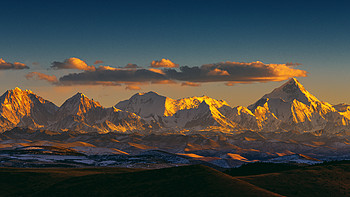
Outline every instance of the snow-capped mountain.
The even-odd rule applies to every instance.
[[[231,108],[224,100],[217,100],[206,96],[177,99],[168,98],[153,92],[135,94],[129,99],[121,102],[110,108],[105,108],[95,101],[88,98],[83,93],[78,93],[64,102],[59,108],[52,103],[36,95],[29,90],[22,91],[18,88],[8,91],[0,97],[0,131],[8,130],[14,127],[22,127],[37,128],[59,131],[74,130],[72,131],[105,133],[110,132],[130,132],[135,131],[148,133],[194,131],[210,131],[230,133],[245,130],[252,130],[258,132],[292,131],[305,132],[318,132],[330,134],[350,133],[350,105],[345,104],[333,105],[319,100],[305,89],[294,77],[280,87],[265,95],[255,103],[247,107],[239,106]]]
[[[134,95],[128,100],[122,101],[115,105],[115,109],[116,108],[134,113],[142,117],[147,118],[156,118],[159,116],[161,117],[166,115],[169,113],[167,110],[166,106],[169,106],[169,102],[170,103],[174,102],[172,101],[174,100],[167,97],[159,95],[157,93],[150,91],[152,92],[144,93],[138,93]]]
[[[219,110],[220,108],[225,107],[231,108],[224,100],[217,100],[206,96],[198,97],[191,97],[175,100],[158,94],[154,92],[149,92],[147,93],[138,93],[134,95],[128,100],[122,101],[115,105],[116,108],[134,113],[150,121],[156,121],[162,126],[168,128],[194,128],[201,129],[210,126],[216,126],[228,128],[235,128],[235,123],[225,117]]]
[[[6,91],[0,98],[0,131],[4,131],[12,128],[18,126],[18,127],[41,128],[48,124],[48,123],[53,117],[58,108],[55,104],[42,98],[43,97],[38,96],[29,90],[22,90],[18,88],[14,88],[16,89]]]
[[[91,100],[82,93],[77,93],[77,94],[65,101],[55,114],[56,121],[50,124],[47,128],[53,130],[59,131],[60,130],[72,130],[86,132],[98,132],[103,133],[112,132],[123,132],[135,130],[144,129],[144,125],[140,117],[132,113],[128,112],[122,111],[113,107],[111,108],[105,108],[101,106],[97,101]]]
[[[193,106],[192,108],[179,110],[173,115],[171,116],[164,117],[164,122],[166,127],[173,128],[177,127],[182,128],[192,128],[203,129],[212,126],[227,128],[233,128],[236,126],[234,122],[231,121],[221,114],[219,110],[214,106],[209,104],[204,100],[197,106]]]
[[[270,93],[265,95],[254,104],[248,107],[255,115],[261,128],[265,131],[285,130],[289,131],[293,130],[300,131],[311,131],[326,130],[330,129],[336,125],[348,125],[348,118],[335,109],[333,106],[326,102],[321,101],[311,94],[294,78],[293,78],[280,87],[275,89]],[[340,123],[339,119],[343,119]]]
[[[260,126],[259,121],[255,115],[246,107],[241,106],[233,107],[233,108],[226,106],[219,108],[219,110],[228,120],[230,120],[236,124],[236,130],[242,130],[240,129],[251,130],[260,130],[261,128],[261,124]]]

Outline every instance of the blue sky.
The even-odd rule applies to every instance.
[[[55,93],[48,90],[53,86],[44,82],[27,81],[24,76],[27,72],[40,71],[59,76],[70,72],[47,70],[53,61],[60,61],[72,57],[80,58],[90,65],[97,60],[104,60],[104,65],[115,66],[124,66],[129,63],[134,63],[140,66],[149,66],[151,61],[166,58],[182,66],[197,66],[225,61],[242,62],[261,61],[268,64],[281,64],[289,62],[300,63],[299,69],[308,71],[308,77],[299,79],[307,89],[321,99],[332,103],[345,102],[350,103],[349,94],[345,90],[349,84],[350,34],[350,12],[345,1],[333,2],[311,1],[203,1],[196,1],[64,1],[6,1],[1,3],[0,21],[2,27],[0,33],[0,57],[9,62],[19,62],[27,64],[31,69],[23,71],[0,71],[0,92],[18,86],[36,91],[59,104],[77,90],[89,92],[88,96],[95,97],[107,106],[119,99],[124,99],[137,92],[118,87],[101,87],[111,92],[108,97],[113,97],[113,100],[105,98],[99,90],[93,91],[89,88],[79,86],[63,92],[60,96],[51,96]],[[165,86],[155,85],[144,86],[141,91],[153,90],[171,97],[181,97],[208,94],[206,95],[226,100],[232,105],[247,105],[284,82],[270,82],[266,83],[240,84],[228,87],[220,84],[205,84],[199,87],[177,87],[175,92]],[[237,98],[236,94],[249,99]],[[39,65],[31,65],[37,61]]]

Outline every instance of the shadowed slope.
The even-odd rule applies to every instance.
[[[293,170],[290,170],[278,173],[265,174],[250,176],[240,177],[236,177],[238,178],[260,187],[264,188],[270,191],[276,192],[283,195],[290,196],[338,196],[350,196],[350,165],[349,161],[344,161],[346,162],[342,162],[327,164],[323,164],[315,166],[311,166]]]
[[[278,194],[289,196],[350,196],[350,165],[348,160],[341,162],[334,162],[322,164],[315,166],[302,167],[292,170],[283,169],[278,173],[261,174],[252,176],[247,176],[233,177],[208,167],[200,165],[176,167],[154,170],[146,170],[122,168],[87,168],[77,169],[73,168],[55,169],[34,169],[12,168],[0,168],[0,180],[1,196],[281,196]],[[261,168],[266,167],[271,168],[262,164]],[[241,174],[247,174],[248,171]]]
[[[78,196],[279,196],[279,195],[260,188],[205,166],[197,165],[190,166],[170,168],[155,170],[150,170],[131,173],[117,174],[98,174],[71,178],[60,182],[37,194],[40,196],[67,196],[71,195]]]
[[[140,169],[118,168],[60,168],[62,169],[53,168],[49,169],[45,168],[0,168],[0,186],[1,196],[37,196],[39,192],[48,188],[58,182],[67,180],[72,177],[103,173],[108,173],[110,174],[132,172],[137,171]]]

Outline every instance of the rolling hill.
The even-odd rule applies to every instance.
[[[147,170],[124,168],[61,168],[37,169],[33,168],[29,169],[17,168],[0,168],[0,180],[1,196],[349,196],[350,192],[350,164],[347,160],[343,162],[331,162],[323,164],[311,166],[303,166],[281,169],[274,172],[268,172],[270,167],[258,164],[254,167],[260,168],[262,172],[267,172],[254,175],[243,175],[249,171],[243,170],[243,174],[236,176],[232,176],[205,166],[199,165],[193,165],[152,170]]]

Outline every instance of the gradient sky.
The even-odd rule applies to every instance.
[[[308,72],[308,76],[297,79],[312,93],[321,100],[335,104],[343,102],[350,103],[350,94],[347,90],[350,83],[350,18],[349,5],[344,1],[335,2],[313,1],[188,1],[160,1],[5,1],[1,3],[0,22],[1,26],[0,37],[0,57],[7,62],[20,62],[26,64],[31,69],[17,70],[0,70],[0,94],[17,86],[23,89],[30,89],[39,95],[60,105],[67,99],[79,91],[96,100],[106,107],[114,105],[119,101],[125,99],[138,92],[156,91],[160,94],[175,98],[206,95],[218,99],[226,100],[232,106],[242,105],[247,106],[286,81],[244,84],[237,84],[233,86],[226,86],[222,83],[205,83],[198,87],[175,85],[142,85],[140,90],[126,90],[124,86],[56,86],[45,81],[27,80],[24,76],[30,72],[39,72],[60,77],[69,73],[78,73],[83,71],[75,70],[50,70],[53,61],[63,62],[66,58],[77,57],[92,66],[96,60],[102,60],[105,66],[119,67],[131,63],[147,68],[152,61],[166,58],[181,66],[197,66],[221,62],[250,62],[261,61],[267,64],[301,63],[297,68]]]

